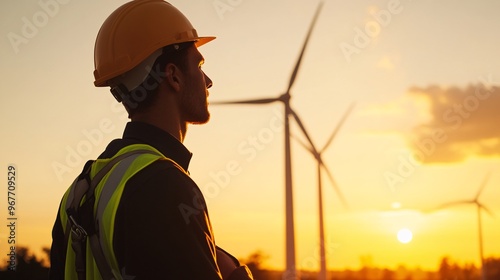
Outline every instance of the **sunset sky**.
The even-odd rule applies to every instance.
[[[306,126],[316,146],[322,147],[350,105],[356,105],[332,144],[323,154],[323,159],[333,174],[349,206],[344,208],[326,177],[323,182],[328,269],[359,268],[361,258],[372,258],[372,265],[396,268],[399,264],[436,270],[442,257],[447,255],[460,262],[479,263],[476,207],[472,204],[431,211],[442,204],[455,201],[473,200],[487,174],[491,174],[478,200],[497,216],[482,214],[485,256],[500,256],[500,35],[500,1],[413,1],[409,0],[357,1],[327,0],[321,12],[292,91],[292,105]],[[111,139],[120,137],[127,119],[124,111],[107,89],[93,87],[93,48],[96,35],[104,19],[125,1],[30,0],[22,1],[7,0],[0,3],[1,97],[0,107],[2,135],[0,152],[0,224],[7,223],[7,165],[14,164],[18,170],[17,209],[17,242],[38,252],[51,243],[51,230],[61,196],[79,172],[87,159],[97,157]],[[281,270],[285,266],[283,105],[277,103],[258,106],[210,106],[211,122],[202,126],[190,126],[184,143],[194,154],[190,167],[191,175],[204,193],[218,244],[239,258],[260,250],[269,256],[265,265]],[[209,101],[276,97],[285,91],[318,1],[295,0],[253,1],[206,0],[178,1],[169,1],[186,15],[201,35],[215,35],[217,39],[200,48],[206,60],[203,68],[213,81]],[[297,268],[315,270],[319,267],[316,161],[296,140],[292,144],[297,263]],[[405,245],[398,241],[396,232],[405,227],[413,232],[413,240]],[[0,229],[0,256],[7,252],[7,230],[4,225]],[[292,121],[292,134],[304,141],[297,125]]]

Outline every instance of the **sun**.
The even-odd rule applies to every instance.
[[[398,241],[405,244],[410,242],[412,240],[413,236],[412,232],[408,229],[407,228],[403,228],[398,231],[397,236]]]

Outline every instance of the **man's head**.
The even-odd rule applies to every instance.
[[[208,90],[212,85],[211,79],[206,75],[202,69],[204,58],[193,43],[185,43],[177,52],[176,59],[172,60],[170,55],[164,65],[157,68],[165,70],[161,75],[164,77],[157,90],[161,92],[161,95],[153,94],[152,97],[156,105],[162,106],[162,102],[169,102],[174,104],[164,104],[165,106],[172,105],[179,110],[179,115],[180,121],[188,123],[199,124],[206,123],[209,119],[208,105],[207,101],[208,95]]]
[[[207,99],[209,94],[208,90],[212,85],[212,80],[206,75],[202,69],[204,62],[204,58],[195,45],[191,44],[186,50],[186,59],[179,69],[178,76],[174,75],[175,67],[173,63],[167,64],[165,74],[165,86],[172,86],[172,91],[176,95],[181,114],[181,120],[188,123],[199,124],[206,123],[209,119],[208,104]]]
[[[110,15],[103,24],[97,36],[94,55],[95,69],[94,73],[96,86],[110,86],[113,94],[118,101],[122,101],[130,116],[146,108],[156,99],[155,94],[166,80],[168,65],[174,65],[178,71],[173,73],[185,72],[191,69],[188,64],[189,59],[196,60],[197,47],[215,38],[213,37],[199,37],[189,21],[182,13],[170,4],[161,0],[134,0],[121,6]],[[195,86],[186,84],[181,90],[185,90],[187,86]],[[207,76],[203,75],[203,80]]]

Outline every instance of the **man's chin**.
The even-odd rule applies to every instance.
[[[189,121],[190,124],[199,125],[205,124],[209,122],[210,118],[210,114],[207,112],[206,114],[202,116],[198,116],[197,118],[193,118],[193,119]]]

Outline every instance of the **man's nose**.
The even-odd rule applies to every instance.
[[[205,80],[206,86],[207,89],[212,87],[213,84],[211,79],[204,73],[206,72],[203,72],[204,76],[205,76]]]

